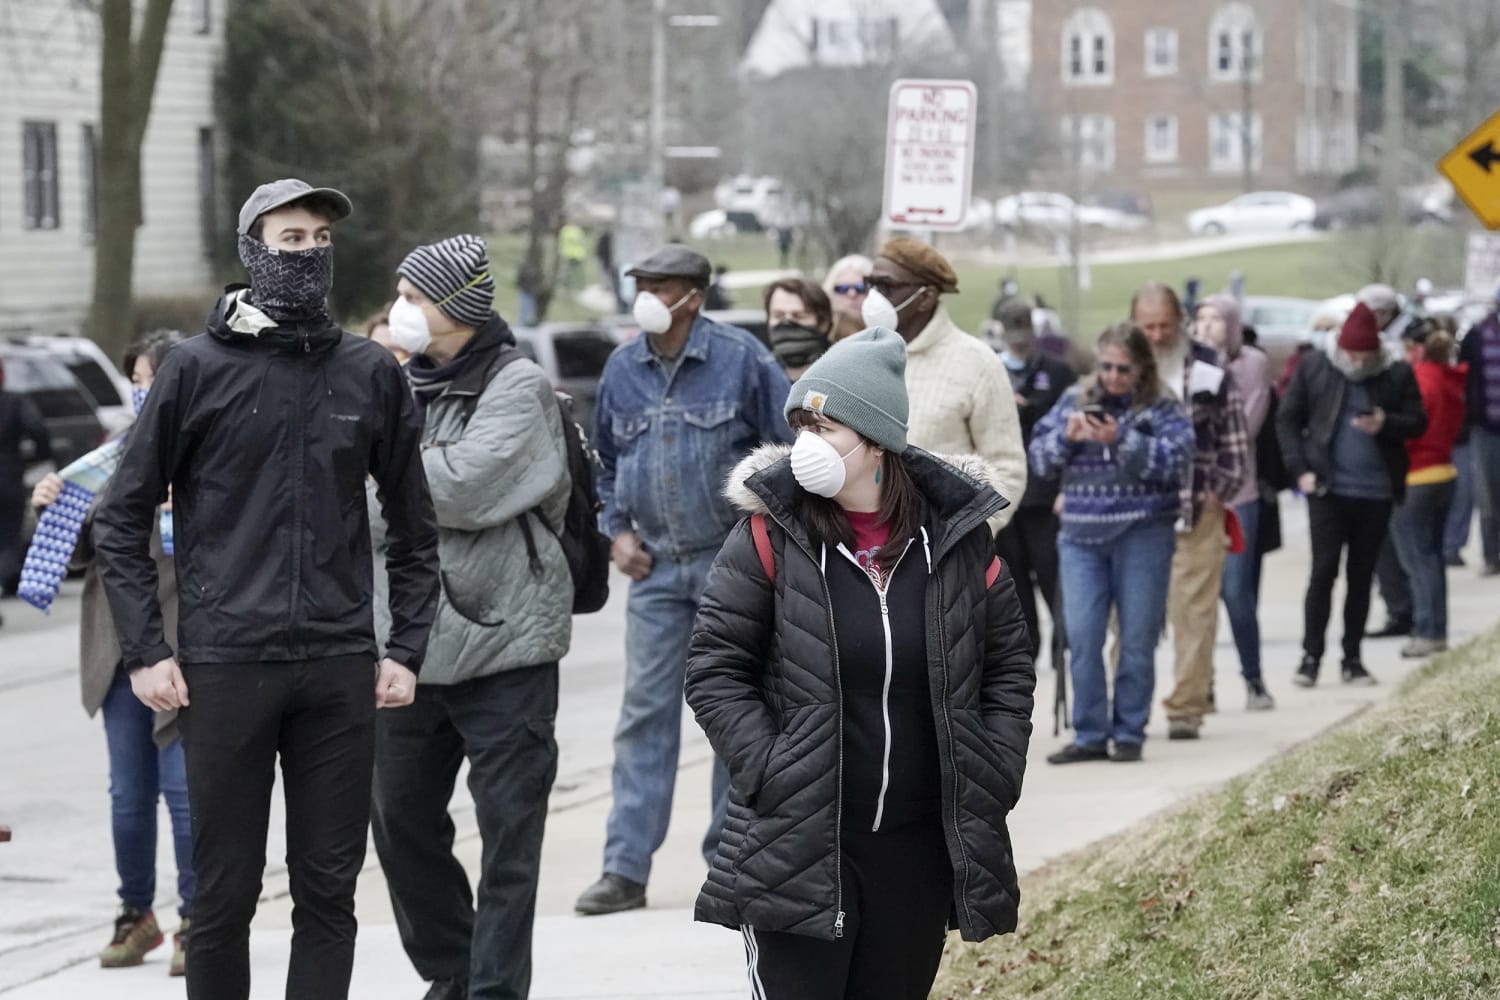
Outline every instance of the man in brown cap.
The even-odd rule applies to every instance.
[[[902,236],[886,242],[875,259],[868,281],[870,293],[861,309],[866,325],[894,328],[907,342],[906,380],[910,402],[909,441],[924,450],[939,453],[979,455],[994,468],[1003,496],[1012,503],[990,522],[994,531],[1006,526],[1026,488],[1027,468],[1017,407],[1006,370],[992,349],[957,327],[941,303],[941,296],[958,292],[957,276],[948,261],[930,245]]]

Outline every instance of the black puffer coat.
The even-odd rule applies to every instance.
[[[733,474],[726,494],[744,511],[766,514],[776,566],[774,587],[761,566],[747,518],[734,529],[713,565],[695,626],[687,675],[686,698],[733,778],[728,815],[716,858],[695,912],[702,921],[833,939],[842,907],[840,813],[843,760],[843,706],[828,592],[815,547],[796,514],[801,498],[784,446],[766,446],[747,458]],[[1019,892],[1006,821],[1020,794],[1030,732],[1035,675],[1021,609],[1008,571],[985,588],[994,548],[986,520],[1006,504],[989,485],[983,462],[966,458],[957,467],[913,447],[905,458],[928,505],[934,572],[926,591],[929,680],[939,749],[943,824],[953,869],[953,924],[972,942],[1016,927]]]

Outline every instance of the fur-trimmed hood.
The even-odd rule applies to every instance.
[[[944,535],[959,536],[1012,503],[1001,495],[999,478],[991,465],[976,455],[935,455],[911,446],[903,456],[930,510],[930,518]],[[785,525],[796,521],[792,516],[806,494],[796,482],[790,463],[791,446],[782,444],[762,444],[736,465],[726,478],[723,494],[734,507],[748,515],[769,515]]]

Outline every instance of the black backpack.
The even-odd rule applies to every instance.
[[[573,414],[573,399],[565,393],[554,392],[562,422],[571,487],[568,504],[560,530],[553,528],[536,509],[522,514],[519,521],[533,573],[539,573],[541,566],[530,522],[532,516],[557,538],[563,550],[574,585],[573,614],[589,614],[601,610],[608,601],[612,543],[598,529],[598,516],[602,507],[595,485],[595,471],[602,463]],[[507,344],[500,349],[485,374],[485,387],[509,364],[526,356],[514,346]]]

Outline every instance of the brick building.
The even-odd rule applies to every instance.
[[[1305,187],[1352,169],[1357,163],[1358,45],[1358,0],[1051,0],[1033,5],[1031,90],[1057,123],[1059,160],[1066,168],[1079,167],[1085,184],[1150,188],[1233,185],[1243,182],[1248,151],[1252,185],[1259,187]]]

